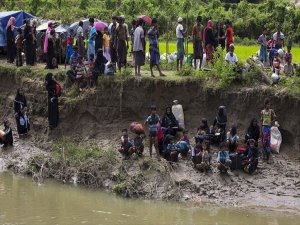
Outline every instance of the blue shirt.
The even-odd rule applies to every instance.
[[[94,42],[94,41],[96,30],[97,29],[93,26],[91,29],[89,36],[88,41],[89,44],[93,44]]]
[[[167,150],[169,153],[173,151],[176,151],[177,149],[177,148],[176,144],[168,144],[167,146]]]
[[[71,66],[72,68],[76,68],[77,64],[77,62],[78,54],[74,53],[73,53],[70,58],[71,58]]]
[[[179,141],[177,144],[179,148],[183,150],[188,149],[189,149],[189,143],[186,141]]]
[[[151,132],[152,131],[157,131],[157,124],[160,120],[160,118],[157,114],[155,115],[151,115],[147,118],[147,122],[149,126]]]
[[[229,160],[230,160],[228,151],[220,151],[218,152],[217,161],[223,163],[224,163]]]

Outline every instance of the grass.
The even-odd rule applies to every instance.
[[[259,51],[260,46],[258,45],[245,46],[243,45],[236,45],[235,52],[236,53],[239,60],[243,62],[245,62],[247,58],[252,57],[250,56],[255,56],[256,52]],[[300,63],[300,48],[298,47],[294,47],[296,48],[292,48],[293,59],[293,63]],[[176,52],[177,47],[176,46],[176,42],[172,41],[173,42],[169,42],[169,53],[171,53]],[[167,42],[163,41],[159,43],[160,50],[160,54],[162,54],[166,52],[166,43]],[[192,43],[189,43],[188,48],[188,53],[191,54],[193,53],[193,48]],[[147,45],[147,52],[148,50],[149,49]]]

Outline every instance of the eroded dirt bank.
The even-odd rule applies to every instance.
[[[238,170],[222,176],[214,169],[207,174],[201,174],[192,169],[191,160],[182,160],[176,165],[149,159],[147,148],[145,158],[123,161],[119,155],[112,161],[107,162],[105,157],[96,161],[90,160],[88,165],[93,165],[98,172],[94,174],[87,174],[87,167],[72,168],[68,165],[57,165],[51,161],[47,164],[43,164],[44,175],[68,182],[73,180],[76,174],[79,183],[89,186],[105,188],[129,197],[164,199],[185,199],[195,201],[211,201],[223,204],[243,206],[256,205],[272,207],[293,208],[300,208],[300,186],[299,171],[300,153],[299,149],[300,139],[299,115],[300,103],[298,99],[283,92],[276,92],[272,89],[265,87],[248,88],[232,87],[227,90],[215,90],[207,88],[196,80],[171,81],[146,78],[140,80],[133,78],[119,79],[102,79],[96,89],[85,92],[81,98],[74,100],[67,97],[61,97],[60,113],[61,125],[53,132],[48,130],[46,117],[47,109],[46,94],[42,81],[19,76],[14,72],[8,71],[0,74],[0,86],[1,90],[0,105],[1,109],[0,116],[7,115],[13,123],[12,103],[16,88],[23,84],[31,110],[32,134],[26,139],[16,139],[15,147],[5,152],[1,150],[1,155],[6,161],[8,166],[19,172],[28,173],[28,160],[35,154],[41,154],[48,158],[54,142],[63,136],[69,136],[78,143],[94,141],[102,148],[115,151],[118,145],[121,128],[127,127],[130,121],[143,121],[148,113],[148,109],[151,104],[157,104],[158,112],[162,117],[165,108],[171,104],[173,99],[178,99],[184,107],[186,123],[189,130],[191,140],[202,117],[207,117],[212,123],[218,105],[227,105],[229,123],[237,123],[240,136],[244,136],[244,131],[252,117],[258,118],[265,97],[271,98],[280,123],[284,141],[282,154],[274,156],[274,163],[270,165],[260,162],[258,173],[251,177]],[[40,169],[38,165],[33,176],[39,176]],[[94,180],[97,185],[89,185],[88,180]],[[59,172],[51,173],[56,167]],[[102,167],[105,162],[108,167]]]

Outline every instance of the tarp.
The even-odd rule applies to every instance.
[[[71,24],[69,28],[68,29],[68,33],[72,28],[74,32],[74,35],[78,36],[77,35],[77,30],[79,26],[79,22],[74,22],[76,23]],[[82,20],[83,24],[83,29],[84,33],[86,33],[88,29],[89,25],[89,19],[84,19],[86,20]],[[97,22],[101,20],[95,19],[94,22]]]
[[[21,27],[24,23],[26,19],[35,18],[34,16],[30,14],[23,11],[10,11],[6,12],[0,12],[0,47],[6,46],[6,26],[8,21],[11,16],[15,17],[16,21],[15,26],[17,27]]]

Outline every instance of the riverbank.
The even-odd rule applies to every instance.
[[[31,69],[26,67],[22,69],[22,75],[9,67],[2,68],[0,73],[1,101],[1,117],[8,115],[13,125],[12,101],[17,87],[23,85],[29,103],[32,128],[30,137],[20,139],[16,137],[15,147],[7,150],[1,149],[1,157],[5,160],[7,167],[18,173],[30,174],[38,182],[42,182],[44,178],[50,177],[66,183],[78,183],[88,187],[105,189],[126,197],[148,199],[177,200],[184,200],[196,202],[212,202],[224,205],[242,207],[261,206],[285,210],[300,209],[300,185],[299,181],[300,169],[299,165],[300,157],[299,149],[300,137],[299,118],[298,113],[300,109],[299,99],[281,89],[276,91],[273,87],[269,87],[262,84],[252,87],[244,87],[235,85],[225,88],[214,89],[206,85],[205,81],[190,77],[177,79],[164,78],[160,79],[127,77],[102,78],[95,89],[85,90],[79,99],[72,96],[72,87],[65,86],[63,95],[60,100],[60,110],[61,122],[58,128],[52,131],[48,130],[46,117],[47,109],[46,94],[40,74],[45,72],[36,72],[37,76],[33,76]],[[164,161],[160,162],[149,158],[147,144],[144,158],[133,158],[125,161],[117,152],[121,129],[127,127],[131,121],[143,121],[148,113],[149,105],[156,104],[160,115],[164,113],[164,108],[171,104],[173,99],[178,99],[184,107],[186,123],[191,140],[202,117],[206,117],[212,122],[218,106],[222,104],[227,106],[228,110],[229,124],[237,123],[240,136],[242,136],[252,117],[259,117],[261,106],[265,97],[271,98],[280,123],[284,141],[281,154],[273,157],[274,164],[265,164],[260,161],[258,173],[252,176],[239,171],[230,172],[222,177],[215,168],[215,160],[213,160],[213,170],[206,174],[199,173],[192,168],[192,163],[190,159],[181,159],[175,165]],[[55,72],[55,77],[63,83],[64,79],[64,74],[62,69]],[[216,153],[214,149],[212,159],[216,159]]]

